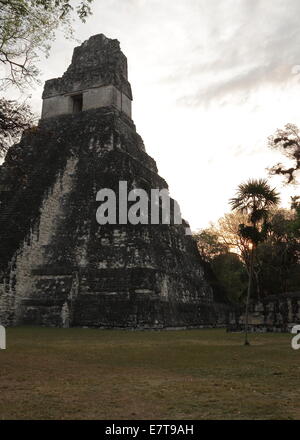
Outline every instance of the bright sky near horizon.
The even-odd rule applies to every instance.
[[[160,174],[168,182],[171,194],[180,204],[183,216],[188,220],[193,230],[204,227],[230,210],[228,199],[233,196],[238,185],[249,178],[267,177],[267,168],[282,160],[282,156],[269,150],[267,146],[267,137],[289,122],[300,126],[300,0],[143,0],[95,0],[92,5],[93,15],[85,24],[74,22],[75,36],[81,43],[95,33],[103,33],[110,38],[117,38],[128,60],[129,76],[133,91],[133,118],[139,134],[143,137],[147,152],[156,160]],[[66,40],[58,33],[49,57],[40,63],[42,84],[46,79],[61,76],[69,65],[74,47],[78,42]],[[281,185],[282,179],[274,179],[270,181],[283,195],[283,206],[288,206],[289,195],[300,193],[300,188],[291,187],[283,189]],[[32,97],[30,102],[36,112],[40,112],[42,85],[31,91]]]

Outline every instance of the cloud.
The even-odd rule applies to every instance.
[[[300,64],[300,47],[299,43],[300,31],[298,19],[300,15],[300,2],[296,0],[250,0],[221,2],[207,2],[202,14],[197,14],[197,7],[193,12],[196,17],[190,18],[184,26],[190,25],[189,32],[193,35],[193,39],[188,40],[182,55],[182,65],[179,57],[177,66],[170,75],[166,76],[161,79],[162,84],[177,88],[177,102],[184,105],[201,106],[217,100],[221,101],[229,97],[243,100],[251,93],[263,87],[284,87],[295,78],[295,66]],[[195,28],[196,23],[199,29],[198,34]]]
[[[229,97],[232,99],[236,98],[241,104],[250,93],[259,88],[278,85],[283,85],[291,79],[293,65],[280,65],[274,64],[272,65],[261,65],[249,66],[243,73],[234,73],[228,78],[220,78],[207,84],[207,86],[197,90],[191,95],[179,97],[177,101],[180,104],[191,106],[197,106],[209,103],[216,100],[223,100]],[[225,71],[223,76],[226,76]]]
[[[148,153],[155,158],[162,176],[166,179],[175,198],[180,202],[183,214],[194,227],[204,226],[210,220],[215,220],[224,213],[229,198],[233,195],[237,185],[250,177],[260,177],[265,175],[265,168],[277,162],[265,145],[267,137],[287,122],[299,123],[300,77],[300,27],[298,23],[300,14],[300,0],[293,0],[97,0],[92,3],[93,15],[85,24],[75,22],[75,37],[83,41],[94,34],[101,33],[120,41],[122,50],[128,59],[129,79],[133,88],[133,118],[138,130],[143,136]],[[59,33],[48,59],[41,59],[42,82],[50,78],[61,76],[69,64],[76,41],[66,41]],[[32,104],[36,110],[40,109],[42,86],[33,93]]]

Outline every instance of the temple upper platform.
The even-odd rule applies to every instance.
[[[91,37],[80,46],[74,49],[71,65],[68,68],[62,77],[48,80],[45,84],[43,95],[42,119],[53,117],[65,114],[75,113],[91,109],[111,106],[123,112],[131,119],[131,109],[132,95],[131,86],[128,81],[127,60],[126,56],[121,52],[119,41],[115,39],[109,39],[102,34],[98,34]]]

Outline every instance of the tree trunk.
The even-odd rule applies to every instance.
[[[248,331],[249,311],[249,306],[251,293],[252,287],[253,272],[254,254],[254,246],[250,251],[250,259],[249,278],[248,287],[246,303],[245,323],[245,336],[244,345],[250,345],[249,341],[248,340]]]

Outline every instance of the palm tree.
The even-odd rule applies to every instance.
[[[266,179],[251,179],[239,185],[236,193],[236,197],[230,199],[231,209],[247,215],[251,226],[240,225],[239,231],[241,236],[247,239],[249,250],[249,278],[246,303],[245,324],[245,339],[244,344],[249,346],[248,335],[249,304],[252,286],[254,259],[255,250],[258,243],[264,239],[268,217],[270,210],[278,205],[280,200],[275,188],[271,189]]]

